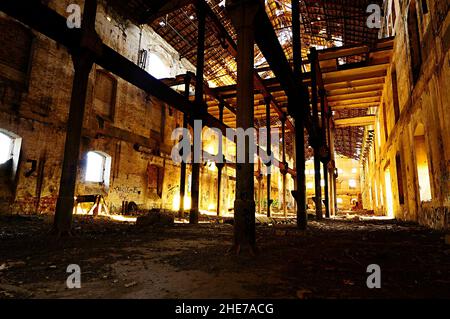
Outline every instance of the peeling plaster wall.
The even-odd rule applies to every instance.
[[[179,184],[179,166],[174,166],[169,157],[174,142],[170,139],[172,130],[182,125],[182,114],[119,78],[111,75],[117,82],[115,104],[112,119],[106,120],[99,117],[94,107],[95,77],[98,66],[94,65],[89,82],[76,195],[102,194],[114,212],[120,212],[123,201],[135,202],[140,209],[162,208],[171,209],[174,190]],[[3,80],[1,88],[6,87],[6,96],[0,100],[0,128],[18,135],[23,139],[16,181],[2,181],[0,195],[1,213],[53,213],[58,195],[67,118],[72,85],[73,69],[71,58],[66,49],[32,30],[35,39],[31,59],[31,68],[27,89],[17,89]],[[99,6],[96,30],[104,42],[132,61],[137,62],[139,48],[158,55],[170,68],[170,76],[196,70],[186,59],[180,60],[178,53],[165,42],[149,27],[140,28],[125,21],[107,20],[106,8]],[[90,151],[101,151],[112,157],[109,185],[85,182],[86,153]],[[148,165],[158,165],[163,172],[162,196],[149,187]],[[74,1],[50,1],[49,6],[65,16],[66,6]],[[39,169],[27,176],[32,164],[27,160],[36,161]],[[165,123],[161,124],[161,113],[164,113]],[[120,17],[110,11],[108,17]],[[147,63],[146,70],[150,71],[152,66]],[[2,14],[1,19],[11,19]],[[14,32],[14,30],[2,30],[1,32]],[[157,130],[164,129],[163,135]],[[138,152],[136,146],[142,147]]]
[[[386,168],[390,170],[394,214],[397,219],[416,222],[433,228],[442,229],[448,228],[448,219],[450,202],[450,93],[448,89],[450,85],[450,25],[449,2],[428,1],[429,14],[423,13],[420,1],[416,1],[422,57],[422,63],[418,80],[414,83],[411,67],[410,46],[407,23],[410,1],[403,1],[402,6],[395,0],[397,11],[397,21],[394,28],[396,37],[393,58],[386,81],[381,106],[377,114],[377,120],[375,142],[365,168],[364,189],[365,189],[364,206],[375,209],[380,214],[386,213],[387,205],[386,182],[384,176]],[[418,125],[423,125],[432,199],[424,203],[420,198],[416,151],[414,136]],[[395,119],[391,73],[395,68],[397,75],[400,115],[397,123]],[[397,174],[402,174],[403,186],[405,196],[404,203],[400,204],[397,178]],[[397,171],[396,156],[400,156],[401,171]]]

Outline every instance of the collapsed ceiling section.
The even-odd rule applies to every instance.
[[[378,39],[378,29],[372,29],[367,26],[367,7],[371,4],[382,5],[383,0],[300,0],[303,70],[309,73],[308,55],[310,48],[314,47],[320,50],[357,45],[363,45],[368,50],[358,51],[352,55],[347,55],[334,59],[336,70],[370,64],[369,50],[376,47]],[[197,44],[198,32],[195,0],[132,0],[127,2],[118,0],[106,0],[106,2],[134,22],[141,24],[148,24],[164,39],[179,52],[181,58],[185,58],[196,66]],[[210,87],[232,108],[236,108],[236,98],[232,94],[227,96],[228,89],[235,86],[237,76],[234,47],[236,43],[236,33],[229,17],[223,0],[197,0],[206,2],[209,10],[206,19],[205,69],[205,79]],[[266,11],[288,60],[292,64],[292,17],[291,0],[265,0]],[[359,160],[364,134],[364,126],[336,127],[336,151],[342,155]],[[255,45],[255,71],[270,86],[271,81],[276,82],[274,75],[260,50]],[[344,118],[367,115],[369,111],[368,107],[346,109],[342,106],[343,100],[338,111],[333,114],[335,118]],[[264,126],[265,109],[262,96],[255,92],[255,124]],[[280,109],[286,111],[286,97],[282,90],[275,92],[269,90]],[[235,116],[232,110],[225,109],[224,123],[235,128]],[[293,154],[293,135],[291,130],[287,129],[286,141],[288,154]],[[218,102],[211,98],[208,102],[208,112],[218,117]],[[271,111],[271,124],[280,127],[279,113],[272,104]],[[305,149],[308,157],[312,154],[305,138]]]

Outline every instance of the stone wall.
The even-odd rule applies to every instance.
[[[388,209],[389,200],[386,176],[390,176],[390,183],[392,187],[392,204],[395,217],[401,220],[414,221],[435,228],[449,227],[444,221],[448,219],[448,214],[450,203],[450,96],[448,88],[450,84],[450,56],[449,51],[450,25],[449,2],[427,1],[428,14],[421,4],[422,0],[406,1],[390,0],[387,8],[389,16],[392,7],[390,1],[395,1],[396,14],[397,18],[393,29],[395,33],[395,42],[393,58],[386,80],[381,106],[378,111],[375,129],[375,142],[365,168],[365,182],[364,189],[371,189],[371,193],[366,193],[364,197],[364,205],[384,214]],[[418,65],[411,61],[411,50],[414,46],[413,28],[408,28],[408,21],[414,21],[411,16],[416,9],[418,20],[419,46],[422,63]],[[424,151],[426,155],[427,169],[417,158],[418,147],[417,141],[420,136],[424,136]],[[393,77],[396,73],[398,86],[399,118],[395,117],[393,86]],[[431,197],[424,200],[420,198],[426,188],[423,180],[424,172],[428,172]],[[399,189],[399,182],[404,188],[403,200]],[[419,69],[415,78],[413,69]],[[419,176],[418,165],[423,168]]]

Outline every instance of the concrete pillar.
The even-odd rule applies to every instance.
[[[228,0],[226,4],[237,33],[237,108],[236,117],[237,127],[246,130],[254,127],[254,86],[253,79],[254,57],[254,18],[259,8],[259,1],[255,0],[244,1],[234,0]],[[246,136],[245,146],[244,150],[238,148],[237,152],[245,152],[245,163],[237,163],[236,176],[236,196],[234,206],[234,247],[238,253],[244,248],[249,248],[252,253],[256,249],[255,232],[255,212],[254,189],[254,164],[251,162],[253,158],[253,154],[249,154],[250,143],[255,143]]]
[[[199,4],[197,7],[198,31],[197,58],[195,92],[195,105],[204,109],[207,109],[204,105],[203,91],[204,69],[205,43],[205,30],[206,16],[203,4]],[[194,159],[192,166],[192,174],[191,197],[190,224],[197,224],[199,219],[199,199],[200,177],[200,166],[199,159]],[[202,148],[201,140],[198,146],[194,140],[193,148]]]
[[[96,51],[99,46],[97,45],[100,41],[95,31],[95,25],[97,6],[97,0],[86,0],[84,10],[82,28],[83,33],[80,47],[71,51],[74,68],[74,74],[67,127],[63,162],[59,193],[56,208],[54,222],[54,231],[58,236],[70,233],[71,227],[74,204],[74,199],[79,162],[81,138],[89,75],[93,65]]]

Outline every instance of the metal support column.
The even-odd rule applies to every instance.
[[[59,236],[70,233],[75,199],[75,192],[80,153],[81,137],[89,77],[95,58],[95,52],[101,42],[95,31],[95,26],[97,7],[97,0],[86,0],[84,8],[82,27],[83,36],[79,47],[71,52],[74,68],[74,74],[67,127],[59,193],[56,208],[53,231]]]
[[[204,64],[205,50],[206,16],[203,4],[199,4],[197,7],[198,31],[197,56],[195,92],[195,106],[204,108],[204,96],[203,98],[204,84],[203,82],[204,78]],[[192,174],[191,197],[190,224],[197,224],[199,219],[199,199],[200,177],[200,159],[196,159],[194,155],[194,159],[192,165]],[[195,153],[195,148],[201,155],[202,151],[202,146],[201,141],[197,141],[199,144],[198,146],[196,142],[196,138],[194,138],[193,148]],[[197,134],[201,134],[201,132],[197,132]]]

